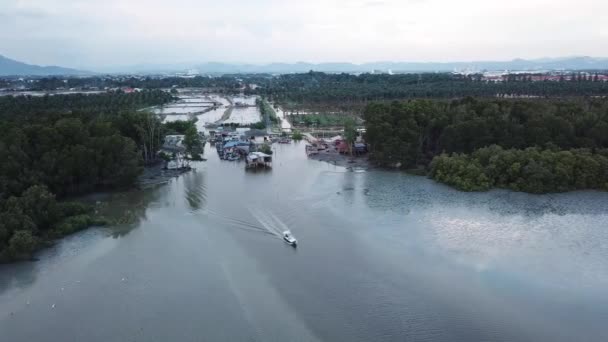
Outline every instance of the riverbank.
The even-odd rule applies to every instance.
[[[154,187],[159,185],[166,184],[170,180],[179,176],[192,170],[190,166],[174,169],[166,169],[163,162],[155,165],[146,167],[143,172],[138,178],[138,184],[139,188],[144,189]]]
[[[348,154],[342,154],[334,149],[327,149],[325,150],[318,151],[318,153],[309,155],[309,159],[321,161],[329,163],[337,166],[346,167],[351,167],[361,169],[369,169],[373,167],[368,158],[367,155],[362,155],[358,156],[354,155],[352,156]]]
[[[6,245],[0,245],[0,264],[12,263],[21,261],[36,260],[35,255],[42,250],[51,247],[66,237],[80,231],[90,228],[116,224],[129,221],[122,216],[116,221],[107,218],[103,206],[104,201],[94,200],[95,195],[103,197],[103,193],[95,193],[87,194],[77,198],[59,201],[43,187],[38,186],[30,189],[20,197],[16,197],[13,201],[15,208],[29,214],[27,218],[15,213],[10,214],[14,216],[4,224],[0,224],[0,234],[4,233],[5,226],[16,231]],[[159,163],[153,166],[146,167],[138,179],[136,185],[130,188],[140,192],[170,182],[168,181],[192,170],[190,166],[177,169],[164,169],[164,163]],[[126,209],[127,214],[131,211]]]
[[[34,186],[26,191],[21,197],[11,197],[11,203],[14,207],[8,212],[2,215],[4,220],[0,225],[0,233],[5,234],[10,229],[14,231],[7,244],[0,245],[0,263],[8,263],[31,260],[35,260],[34,255],[39,251],[51,246],[64,237],[93,226],[104,226],[110,222],[100,215],[95,205],[89,205],[81,202],[67,201],[60,202],[42,186]],[[12,217],[6,217],[7,213]]]

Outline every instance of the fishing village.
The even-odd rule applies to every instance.
[[[221,161],[244,162],[246,170],[272,169],[274,144],[283,144],[302,143],[303,151],[309,158],[345,166],[367,166],[367,158],[357,158],[367,154],[368,146],[363,139],[364,130],[360,122],[353,121],[350,125],[346,124],[348,117],[344,114],[331,113],[325,116],[318,113],[301,111],[287,112],[259,97],[242,94],[232,96],[206,93],[199,89],[180,89],[176,101],[150,109],[167,124],[180,125],[183,121],[196,128],[196,137],[187,138],[185,134],[167,134],[159,152],[165,160],[164,169],[176,172],[186,172],[191,169],[190,160],[207,160],[201,156],[192,155],[192,146],[188,147],[187,140],[200,146],[194,149],[202,153],[207,142],[214,147]]]

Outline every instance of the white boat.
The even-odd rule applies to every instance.
[[[285,242],[286,242],[295,248],[296,246],[297,248],[297,241],[293,236],[290,231],[284,231],[283,234],[283,238]]]

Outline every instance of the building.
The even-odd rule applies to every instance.
[[[164,150],[168,152],[181,152],[185,151],[185,146],[183,145],[184,135],[167,135],[165,138],[162,148],[162,150]]]

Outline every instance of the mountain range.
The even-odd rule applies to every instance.
[[[562,70],[608,70],[608,58],[578,57],[563,57],[565,58],[521,59],[516,59],[508,61],[441,62],[378,62],[358,64],[348,63],[321,63],[317,64],[301,62],[295,63],[243,64],[211,62],[205,63],[188,63],[157,65],[147,64],[110,68],[98,71],[99,73],[150,74],[184,72],[189,70],[204,74],[209,73],[223,74],[228,73],[271,73],[275,74],[307,72],[311,70],[326,72],[342,72],[353,73],[377,71],[382,72],[390,71],[395,72],[449,72],[457,70],[466,70],[470,72],[489,71],[539,71]],[[95,73],[57,66],[41,66],[28,64],[7,58],[0,55],[0,76],[26,75],[31,76],[62,75],[89,75]]]
[[[192,68],[202,73],[216,72],[221,73],[262,73],[285,73],[314,71],[331,72],[366,72],[377,71],[386,72],[390,70],[394,72],[449,72],[457,70],[467,70],[475,72],[484,71],[538,71],[561,70],[608,70],[608,58],[575,57],[567,58],[549,58],[529,60],[519,59],[508,61],[447,62],[377,62],[360,64],[346,63],[326,63],[316,64],[301,62],[292,64],[284,63],[275,63],[263,65],[243,64],[208,63],[193,65]]]
[[[0,76],[38,76],[61,75],[83,75],[89,73],[74,69],[55,66],[41,66],[24,63],[0,55]]]

